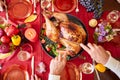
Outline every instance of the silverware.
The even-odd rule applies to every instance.
[[[78,0],[77,1],[77,3],[75,11],[76,13],[79,12],[78,1]]]
[[[80,79],[78,80],[82,80],[82,72],[80,70]]]
[[[34,56],[32,56],[31,65],[31,69],[32,73],[31,76],[34,76]]]
[[[95,61],[93,59],[93,64],[96,75],[98,80],[100,80],[100,77],[98,72],[95,67]]]
[[[36,10],[36,0],[33,0],[33,13],[36,14],[37,13]]]
[[[56,11],[54,9],[54,1],[52,0],[52,12]]]
[[[120,30],[120,29],[113,29],[114,32],[119,32]]]

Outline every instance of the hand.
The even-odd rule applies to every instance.
[[[31,76],[31,80],[41,80],[41,78],[39,78],[35,73],[34,77],[32,74]]]
[[[66,53],[62,54],[59,53],[59,55],[53,59],[51,60],[50,67],[50,74],[55,75],[60,75],[64,68],[66,64],[67,60],[66,58],[67,54]]]
[[[87,52],[88,52],[88,53],[91,57],[92,58],[97,62],[103,64],[103,65],[106,64],[109,58],[109,55],[106,51],[102,46],[99,46],[95,44],[88,43],[86,47],[84,44],[80,44],[81,47]]]

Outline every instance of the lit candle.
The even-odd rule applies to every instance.
[[[33,28],[27,28],[24,34],[27,39],[32,42],[36,42],[38,39],[38,35],[35,29]]]

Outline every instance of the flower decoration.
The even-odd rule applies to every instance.
[[[96,42],[108,42],[112,40],[116,34],[116,33],[113,29],[110,23],[106,21],[103,21],[99,23],[98,26],[99,27],[96,27],[94,34],[94,38]]]

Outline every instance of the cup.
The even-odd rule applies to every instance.
[[[109,14],[108,12],[107,18],[108,22],[113,23],[114,23],[118,20],[120,16],[120,12],[116,10],[111,11]]]
[[[31,56],[29,52],[28,51],[24,51],[22,50],[18,52],[17,56],[18,60],[22,61],[26,61],[31,58]]]
[[[91,63],[87,62],[83,63],[83,64],[79,66],[80,71],[81,71],[85,74],[89,74],[93,73],[94,69],[94,67]]]

